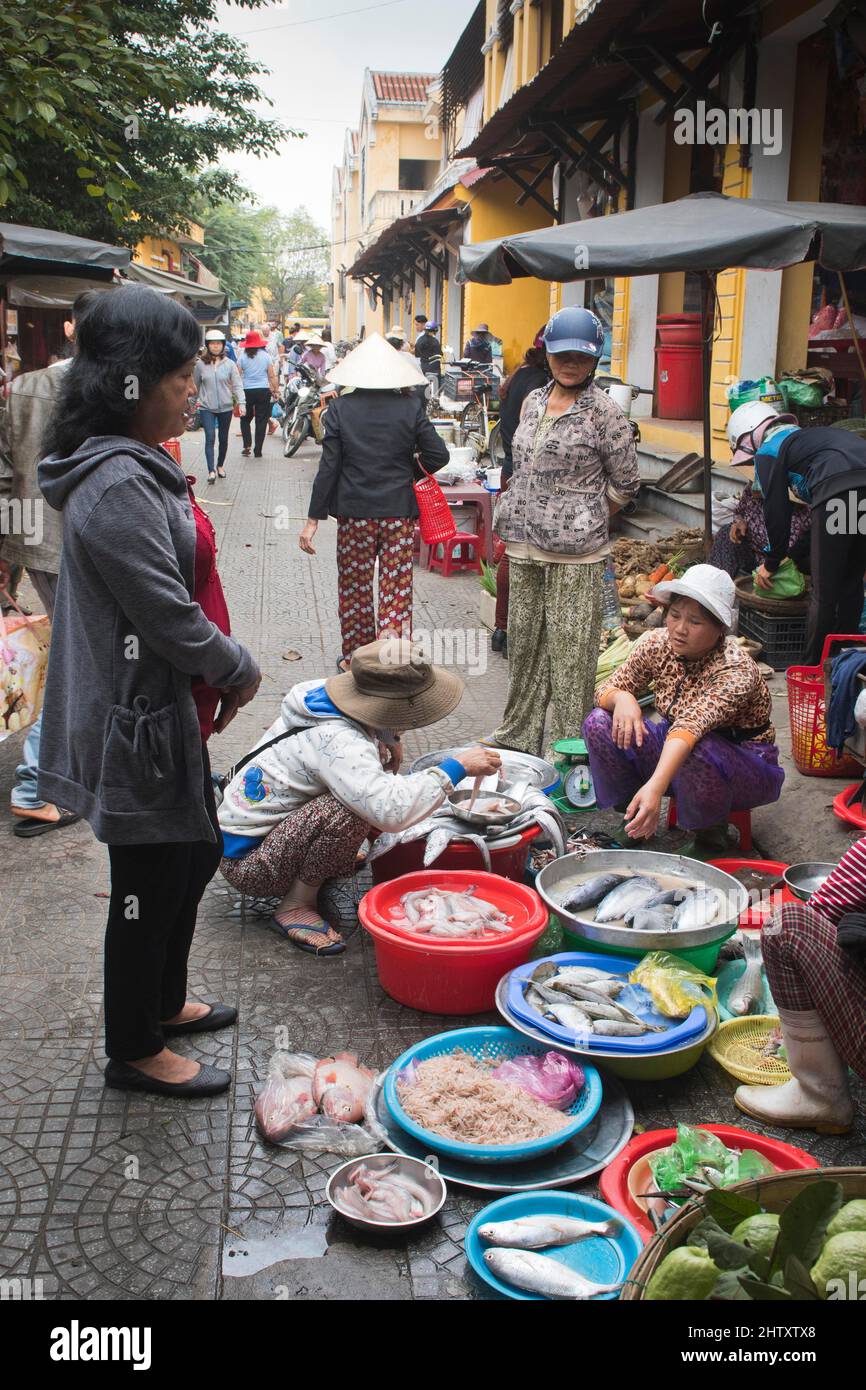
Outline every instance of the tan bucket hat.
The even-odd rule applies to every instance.
[[[329,381],[336,385],[353,388],[387,390],[428,384],[414,355],[396,350],[377,332],[367,337],[342,360],[329,374]]]
[[[464,692],[464,682],[460,676],[426,661],[416,646],[406,639],[388,637],[357,649],[352,656],[349,672],[332,677],[325,682],[325,689],[332,702],[342,713],[359,722],[377,729],[407,730],[431,725],[444,718],[456,708]]]

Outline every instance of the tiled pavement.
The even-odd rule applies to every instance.
[[[186,1104],[104,1090],[101,1077],[101,941],[108,883],[107,856],[83,824],[27,842],[13,838],[7,819],[0,846],[0,1275],[40,1281],[44,1297],[66,1299],[440,1299],[485,1297],[464,1263],[461,1237],[482,1198],[454,1187],[439,1219],[412,1241],[362,1240],[332,1214],[324,1199],[325,1182],[336,1161],[263,1146],[253,1129],[252,1102],[275,1045],[275,1028],[285,1027],[292,1045],[320,1054],[351,1047],[371,1066],[383,1067],[410,1043],[461,1020],[425,1017],[395,1004],[378,987],[372,950],[353,913],[358,885],[336,885],[332,904],[350,943],[344,957],[319,961],[291,950],[246,912],[219,878],[206,893],[191,957],[192,991],[204,998],[231,1001],[240,1008],[239,1028],[186,1042],[189,1053],[231,1069],[235,1082],[228,1095]],[[283,690],[295,681],[332,671],[338,650],[333,524],[321,526],[313,561],[296,548],[318,452],[309,445],[291,462],[282,461],[277,439],[267,441],[264,461],[242,460],[234,437],[227,481],[200,491],[218,531],[220,567],[236,633],[256,653],[265,675],[259,696],[211,746],[215,767],[227,767],[273,719]],[[628,1086],[638,1121],[644,1127],[667,1126],[682,1120],[741,1123],[731,1099],[733,1083],[707,1058],[692,1073],[671,1083]],[[506,663],[491,654],[487,673],[470,676],[460,708],[436,729],[407,736],[407,760],[429,749],[455,744],[492,728],[506,692]],[[416,626],[431,630],[475,628],[476,580],[416,574]],[[864,1162],[866,1130],[861,1096],[859,1129],[847,1137],[804,1140],[826,1163]],[[0,744],[0,799],[6,795],[21,741]],[[184,439],[184,465],[203,479],[200,433]],[[795,816],[791,799],[785,817],[789,832]],[[300,661],[283,660],[290,649],[301,653]]]

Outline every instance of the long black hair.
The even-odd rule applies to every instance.
[[[201,328],[188,309],[146,286],[125,286],[99,295],[76,326],[75,355],[68,370],[43,442],[43,453],[69,457],[90,436],[127,435],[141,400],[161,379],[198,356]]]

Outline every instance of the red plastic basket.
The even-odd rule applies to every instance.
[[[457,528],[454,518],[440,484],[422,468],[425,477],[413,485],[419,513],[419,527],[423,543],[431,546],[443,542],[456,534]]]
[[[861,766],[850,756],[837,757],[835,751],[827,744],[824,687],[824,665],[832,643],[842,641],[864,641],[860,635],[831,634],[826,637],[820,665],[815,666],[797,665],[789,667],[786,674],[791,734],[792,755],[799,771],[804,775],[822,777],[849,777],[859,775]]]

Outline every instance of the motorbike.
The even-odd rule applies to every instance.
[[[284,387],[282,404],[284,412],[283,423],[284,457],[292,457],[309,434],[313,432],[312,411],[322,403],[316,374],[301,364],[287,380]]]

